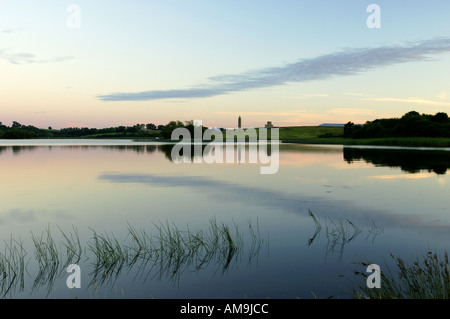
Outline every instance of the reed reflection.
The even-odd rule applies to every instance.
[[[176,285],[185,272],[198,272],[207,270],[224,274],[233,266],[238,268],[244,259],[247,267],[251,267],[253,260],[257,260],[261,250],[268,241],[260,236],[258,222],[248,221],[248,228],[241,231],[237,224],[231,225],[221,223],[212,218],[207,229],[181,229],[169,222],[156,224],[153,230],[128,226],[126,240],[119,240],[118,234],[106,233],[100,234],[92,230],[93,236],[82,245],[76,227],[68,233],[60,229],[61,237],[55,237],[49,226],[40,236],[32,234],[33,250],[31,254],[27,252],[21,239],[12,239],[5,243],[4,253],[0,253],[0,294],[2,298],[24,292],[27,286],[25,282],[28,275],[32,277],[31,294],[37,294],[40,289],[44,289],[47,297],[51,294],[57,281],[67,278],[66,267],[71,263],[81,263],[82,269],[90,269],[88,287],[112,287],[120,277],[133,275],[143,283],[149,280],[166,280]]]

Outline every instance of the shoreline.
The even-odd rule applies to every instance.
[[[281,143],[306,144],[327,144],[332,145],[355,146],[373,146],[396,147],[421,147],[444,148],[450,147],[450,138],[430,138],[426,137],[422,138],[417,137],[393,138],[381,138],[359,139],[352,139],[346,138],[335,137],[331,138],[322,138],[300,139],[281,139]]]
[[[398,148],[422,148],[443,149],[450,148],[450,138],[387,138],[365,139],[353,139],[336,137],[326,138],[318,138],[290,139],[279,139],[279,145],[286,144],[322,145],[331,145],[349,147],[365,147]],[[71,145],[70,141],[75,141],[75,146],[79,142],[84,142],[83,144],[91,142],[95,143],[94,140],[102,141],[106,144],[114,140],[121,141],[125,144],[129,141],[138,143],[173,144],[182,142],[182,140],[177,141],[166,139],[142,138],[54,138],[30,139],[0,139],[0,146],[29,146],[46,144],[45,141],[50,145],[58,145],[57,141],[66,142]],[[205,144],[214,143],[220,143],[220,141],[210,140],[204,140],[201,142]],[[243,144],[250,144],[246,140]],[[223,143],[228,143],[224,139]],[[270,143],[270,139],[266,142]]]

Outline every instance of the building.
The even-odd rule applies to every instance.
[[[265,124],[265,128],[266,128],[270,129],[274,127],[271,121],[268,121],[266,125]]]

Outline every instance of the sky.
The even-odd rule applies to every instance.
[[[201,120],[207,127],[236,127],[238,115],[242,117],[243,127],[259,127],[271,120],[275,126],[296,126],[354,122],[361,123],[378,118],[399,117],[412,110],[428,114],[450,111],[450,0],[415,1],[381,0],[312,1],[294,0],[232,0],[222,1],[200,0],[68,0],[0,0],[0,122],[9,126],[13,121],[42,128],[95,127],[100,128],[141,123],[165,124],[173,120]]]

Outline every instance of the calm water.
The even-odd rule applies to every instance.
[[[320,298],[334,297],[347,298],[350,288],[366,283],[352,275],[354,269],[362,270],[353,263],[367,260],[380,265],[382,270],[391,263],[389,253],[411,260],[430,249],[440,251],[450,248],[450,182],[447,170],[450,166],[450,150],[375,148],[357,148],[285,144],[280,146],[280,167],[278,173],[271,175],[260,175],[260,165],[246,162],[231,164],[176,164],[170,160],[171,145],[126,141],[41,141],[0,141],[0,240],[1,297],[9,298],[313,298],[313,293]],[[173,230],[177,227],[180,235],[195,234],[207,238],[213,224],[228,226],[237,248],[231,252],[221,244],[208,254],[199,247],[193,248],[193,253],[171,250],[171,243],[158,241],[167,224]],[[102,264],[95,252],[96,235],[117,242],[123,250],[123,259],[118,263]],[[157,244],[152,257],[137,254],[129,228],[146,235]],[[68,289],[66,266],[75,262],[81,267],[81,289]],[[82,251],[79,258],[69,255],[66,243],[79,241]],[[49,247],[55,247],[57,258],[52,257]],[[320,228],[309,212],[319,221]]]

